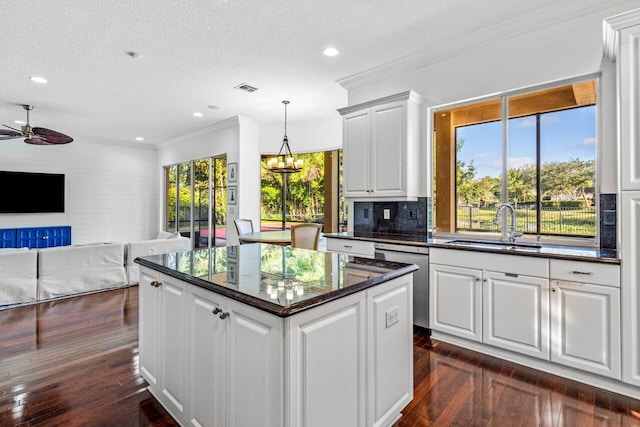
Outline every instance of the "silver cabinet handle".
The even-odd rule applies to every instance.
[[[216,315],[222,312],[223,310],[221,308],[217,307],[212,310],[212,312],[215,316]]]
[[[593,272],[588,272],[576,271],[572,271],[573,274],[584,275],[589,275],[589,276],[593,275]]]
[[[344,248],[347,248],[352,249],[353,248],[352,245],[344,245]]]
[[[222,313],[221,313],[219,317],[224,320],[225,319],[230,316],[228,312],[224,312]]]

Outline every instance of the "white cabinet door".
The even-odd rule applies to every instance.
[[[640,386],[640,245],[640,192],[622,192],[621,201],[621,218],[622,252],[621,275],[622,311],[623,363],[623,381],[629,384]]]
[[[636,25],[620,30],[620,43],[618,59],[619,85],[619,106],[620,140],[621,190],[640,190],[640,122],[638,118],[640,114],[640,25]]]
[[[218,294],[190,285],[191,294],[189,298],[189,317],[188,328],[185,332],[188,336],[189,361],[188,365],[189,373],[188,385],[189,405],[187,419],[190,426],[225,426],[225,420],[225,322],[218,317],[223,311],[222,307],[224,298]]]
[[[552,281],[551,327],[552,335],[551,361],[613,378],[620,379],[620,294],[618,288],[598,285],[558,281]]]
[[[484,343],[521,353],[531,356],[549,360],[549,279],[485,271],[483,277],[483,339]]]
[[[226,386],[225,392],[226,398],[226,427],[251,427],[255,426],[274,427],[283,427],[284,383],[283,377],[284,361],[284,320],[278,317],[225,297],[225,310],[221,315],[225,324],[226,338],[226,356],[225,360]]]
[[[374,196],[390,197],[406,195],[406,181],[405,176],[407,172],[406,151],[406,102],[396,102],[371,108],[371,151],[370,188]]]
[[[287,319],[289,334],[288,362],[289,361],[287,408],[287,425],[302,427],[362,427],[366,425],[365,403],[366,399],[366,304],[364,293],[360,292],[297,314]]]
[[[156,282],[156,275],[149,270],[141,268],[139,284],[139,298],[140,302],[139,315],[139,342],[140,364],[140,372],[154,392],[159,392],[158,388],[158,380],[160,373],[160,340],[159,336],[160,332],[160,312],[161,290],[155,286]]]
[[[160,353],[165,357],[161,363],[162,375],[162,380],[160,381],[161,397],[168,405],[169,412],[179,420],[185,420],[186,382],[186,342],[185,335],[187,299],[186,289],[187,283],[159,274],[161,284],[159,288],[162,293],[160,308],[160,321],[162,325],[160,337]]]
[[[413,286],[413,275],[406,275],[388,283],[367,290],[368,329],[367,336],[367,426],[390,426],[396,421],[395,417],[413,398],[413,338],[412,334],[413,316],[412,292]]]
[[[434,264],[430,264],[429,294],[430,304],[430,324],[432,329],[476,341],[482,341],[482,270],[472,269]]]
[[[344,160],[345,163],[343,168],[344,176],[344,197],[368,197],[371,189],[370,184],[370,142],[371,136],[370,113],[369,109],[362,111],[358,111],[344,116],[343,120]]]

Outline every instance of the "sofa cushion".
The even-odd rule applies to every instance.
[[[43,300],[68,295],[117,287],[126,286],[126,274],[124,264],[124,243],[112,243],[95,245],[54,247],[38,251],[38,299]]]

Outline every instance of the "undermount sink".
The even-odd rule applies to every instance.
[[[536,244],[514,243],[494,241],[474,240],[458,239],[449,241],[447,243],[459,246],[473,247],[476,248],[496,250],[513,251],[529,251],[534,252],[540,250],[541,246]]]

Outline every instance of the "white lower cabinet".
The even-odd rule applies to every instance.
[[[551,361],[617,379],[621,379],[620,360],[620,293],[618,288],[598,285],[553,280],[552,285],[552,303],[551,318],[552,342]]]
[[[158,274],[143,270],[140,277],[140,331],[144,330],[146,334],[140,334],[139,340],[140,346],[140,369],[143,376],[147,381],[153,394],[162,402],[164,407],[176,418],[181,420],[184,416],[184,406],[186,390],[183,379],[185,375],[185,354],[184,325],[185,299],[184,285],[178,281],[163,277],[161,282]]]
[[[400,412],[413,398],[412,292],[413,275],[409,274],[286,318],[277,316],[143,267],[140,282],[140,366],[151,392],[181,425],[234,427],[241,426],[305,427],[310,426],[390,426],[400,418]]]
[[[430,264],[429,294],[430,306],[430,324],[432,329],[475,341],[482,342],[482,271],[468,268],[436,264]]]
[[[510,350],[531,356],[548,359],[549,352],[548,259],[467,251],[430,248],[430,323],[432,330]]]
[[[621,360],[621,315],[620,266],[616,264],[477,253],[432,248],[430,252],[430,302],[431,324],[435,338],[457,337],[547,361],[616,380],[622,379]],[[499,265],[504,271],[495,271]]]
[[[509,273],[490,272],[483,272],[483,342],[491,345],[531,356],[549,360],[549,280],[544,278],[525,276]]]

